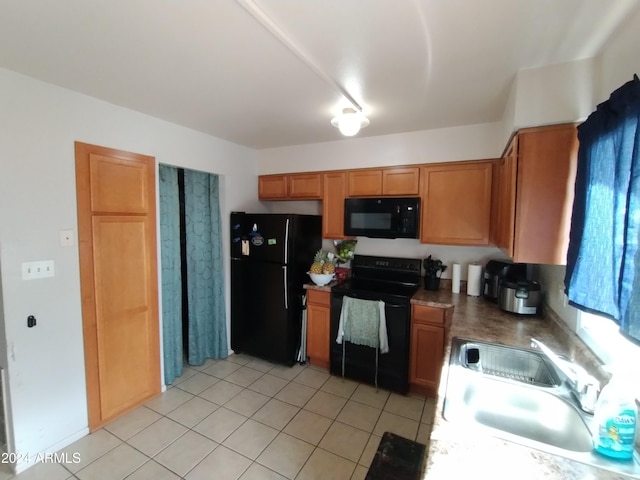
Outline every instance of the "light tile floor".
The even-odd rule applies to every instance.
[[[160,396],[63,450],[70,458],[78,452],[81,463],[41,463],[14,477],[0,471],[0,480],[64,480],[69,479],[92,480],[198,480],[355,479],[364,479],[383,432],[389,431],[426,444],[430,432],[434,406],[433,401],[416,396],[403,396],[335,376],[313,366],[299,365],[289,368],[244,355],[233,355],[224,360],[210,360],[200,367],[185,367],[183,375]]]

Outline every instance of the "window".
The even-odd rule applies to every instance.
[[[570,302],[581,310],[601,313],[604,317],[612,318],[624,334],[640,345],[640,241],[640,151],[637,147],[640,141],[640,80],[636,75],[633,80],[625,84],[611,94],[609,100],[598,105],[597,109],[578,128],[579,147],[574,200],[565,281]],[[593,322],[585,315],[586,333],[599,339],[603,332],[590,333],[590,323],[611,323],[597,317]]]
[[[605,365],[623,365],[633,367],[636,371],[630,382],[637,385],[636,392],[636,398],[640,399],[640,383],[637,382],[638,374],[640,370],[640,347],[630,341],[619,333],[619,326],[610,319],[589,313],[580,311],[578,317],[577,334],[591,349]]]

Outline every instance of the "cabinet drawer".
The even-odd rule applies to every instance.
[[[330,292],[321,291],[317,290],[309,289],[307,291],[307,303],[312,303],[326,306],[330,306]]]
[[[412,307],[412,322],[416,323],[431,324],[431,325],[444,326],[446,319],[446,310],[441,308],[427,306],[414,304]]]

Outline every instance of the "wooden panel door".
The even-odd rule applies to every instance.
[[[489,161],[439,164],[422,167],[421,178],[422,216],[420,239],[422,243],[452,245],[488,245],[489,241],[491,206],[491,185],[493,160]]]
[[[323,183],[322,222],[322,234],[323,238],[334,239],[344,239],[344,205],[346,194],[346,187],[347,175],[345,171],[339,172],[330,172],[324,174]]]
[[[160,374],[157,273],[156,219],[155,196],[155,158],[75,142],[76,171],[83,327],[89,420],[89,427],[92,432],[122,414],[142,404],[160,392],[161,381]]]

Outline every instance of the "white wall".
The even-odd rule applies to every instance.
[[[331,142],[267,149],[258,151],[259,169],[260,174],[329,170],[442,162],[494,158],[501,156],[503,146],[500,141],[502,123],[497,122],[459,127],[428,130],[372,137],[357,137]]]
[[[517,75],[516,82],[516,101],[513,131],[525,127],[578,121],[586,118],[591,111],[594,95],[594,65],[593,58],[538,68],[521,70]]]
[[[611,92],[632,79],[634,73],[640,75],[640,7],[635,10],[616,31],[612,37],[605,44],[596,60],[596,97],[594,107],[608,98]]]
[[[255,151],[4,70],[0,70],[0,231],[0,259],[4,305],[3,312],[7,346],[0,347],[0,365],[8,368],[14,451],[32,454],[61,447],[85,433],[87,428],[87,414],[82,332],[78,247],[60,247],[59,230],[77,228],[74,158],[74,140],[154,156],[158,162],[221,174],[221,206],[224,232],[228,229],[228,213],[233,210],[251,210],[261,207],[256,199],[257,184]],[[21,281],[21,262],[46,259],[55,260],[55,278]],[[27,329],[26,318],[31,314],[37,316],[38,326]],[[225,272],[229,279],[228,254]]]

